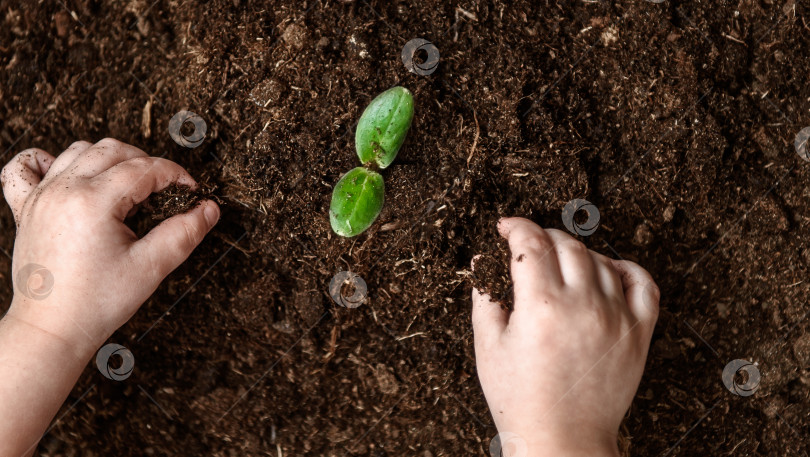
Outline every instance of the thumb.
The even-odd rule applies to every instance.
[[[214,202],[209,200],[205,200],[186,213],[176,215],[162,222],[148,233],[141,239],[135,242],[132,247],[135,258],[144,259],[146,271],[150,271],[159,276],[158,280],[161,280],[188,258],[190,254],[219,220],[220,212],[218,205]]]
[[[489,294],[483,293],[473,286],[472,293],[472,322],[475,340],[477,344],[481,344],[488,346],[492,341],[496,341],[505,329],[507,325],[509,317],[507,311],[501,308],[500,303],[493,301]],[[479,256],[475,256],[471,262],[473,270],[475,269],[475,262]]]

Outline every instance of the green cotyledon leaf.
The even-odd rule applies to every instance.
[[[383,178],[380,174],[362,167],[357,167],[348,172],[338,181],[333,191],[330,209],[330,223],[334,232],[343,237],[352,237],[360,234],[370,227],[378,216],[382,208],[384,200],[384,185]]]
[[[355,144],[358,156],[363,164],[374,161],[381,170],[388,167],[394,160],[405,139],[413,118],[414,108],[412,94],[405,88],[396,86],[382,93],[372,100],[361,116],[357,126]]]

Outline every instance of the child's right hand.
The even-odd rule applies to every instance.
[[[542,455],[587,456],[618,455],[617,436],[620,423],[634,396],[641,378],[658,311],[659,292],[650,275],[634,262],[612,260],[589,250],[580,242],[558,230],[544,230],[526,219],[510,218],[499,221],[499,231],[509,242],[511,253],[511,273],[514,285],[514,311],[510,314],[477,290],[473,289],[473,321],[477,367],[483,390],[499,432],[512,444],[504,446],[503,456],[533,457]],[[516,435],[518,439],[510,440],[507,433]]]
[[[137,203],[172,183],[196,187],[195,181],[181,166],[168,160],[149,156],[139,149],[112,139],[105,139],[95,144],[75,142],[57,158],[40,149],[29,149],[19,154],[3,168],[0,181],[18,227],[14,248],[12,271],[15,293],[8,315],[67,342],[81,359],[91,355],[114,331],[131,317],[169,272],[182,263],[219,219],[219,208],[213,201],[205,201],[190,211],[165,220],[140,240],[122,221]],[[45,269],[35,273],[28,265],[37,264]],[[52,275],[53,284],[41,284]]]

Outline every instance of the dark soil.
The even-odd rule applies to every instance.
[[[472,285],[480,291],[489,295],[491,299],[501,304],[503,308],[512,310],[514,305],[512,298],[512,290],[509,269],[511,257],[507,242],[502,239],[492,239],[492,246],[488,247],[480,256],[474,258],[471,264],[472,272]]]
[[[189,187],[172,184],[158,193],[152,194],[142,205],[139,209],[148,214],[152,220],[163,220],[177,214],[186,212],[191,209],[204,199],[213,197],[213,189],[193,189]]]
[[[593,250],[638,262],[650,270],[662,288],[662,310],[642,385],[622,429],[622,442],[635,455],[807,455],[810,450],[810,340],[807,297],[810,286],[810,166],[792,148],[797,132],[810,124],[810,5],[804,0],[534,2],[470,1],[460,2],[305,1],[117,2],[68,0],[61,2],[0,2],[0,150],[3,161],[33,145],[57,153],[79,138],[94,141],[111,136],[182,164],[200,182],[210,182],[222,204],[222,220],[191,258],[169,277],[135,317],[110,339],[133,351],[135,373],[123,382],[108,381],[90,364],[40,447],[41,455],[484,456],[495,431],[476,378],[470,323],[471,258],[478,253],[498,255],[496,219],[520,214],[548,227],[563,228],[560,211],[572,198],[588,199],[600,209],[601,226],[583,241]],[[417,107],[413,127],[395,163],[385,171],[386,204],[377,224],[354,240],[333,235],[327,216],[331,188],[342,173],[356,166],[353,126],[372,97],[397,83],[412,90]],[[754,397],[733,396],[721,383],[722,368],[734,358],[755,361],[763,380]],[[432,40],[442,55],[436,72],[425,77],[409,73],[399,58],[403,45],[416,36]],[[369,287],[365,304],[353,310],[335,305],[327,291],[332,276],[344,269],[360,274]],[[183,109],[198,113],[208,126],[204,142],[193,149],[177,145],[168,132],[169,119]],[[2,209],[0,246],[10,254],[14,231],[11,213]],[[10,259],[1,256],[2,303],[11,300]]]

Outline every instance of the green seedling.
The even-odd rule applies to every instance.
[[[355,168],[344,175],[334,187],[330,208],[330,221],[333,231],[342,237],[352,237],[360,234],[372,225],[381,212],[384,200],[384,179],[376,170],[386,168],[393,162],[403,143],[413,118],[413,98],[410,92],[402,87],[394,87],[382,93],[373,100],[362,114],[358,124],[355,138],[357,154],[364,166]]]
[[[387,168],[394,160],[405,139],[413,118],[413,97],[407,89],[398,86],[387,90],[376,97],[363,112],[357,126],[355,144],[359,159],[365,165],[372,161],[381,169]]]
[[[330,222],[333,229],[338,235],[345,237],[352,237],[361,233],[370,227],[379,215],[384,201],[384,184],[383,177],[378,173],[362,167],[356,167],[347,173],[339,180],[334,189],[330,209]]]

